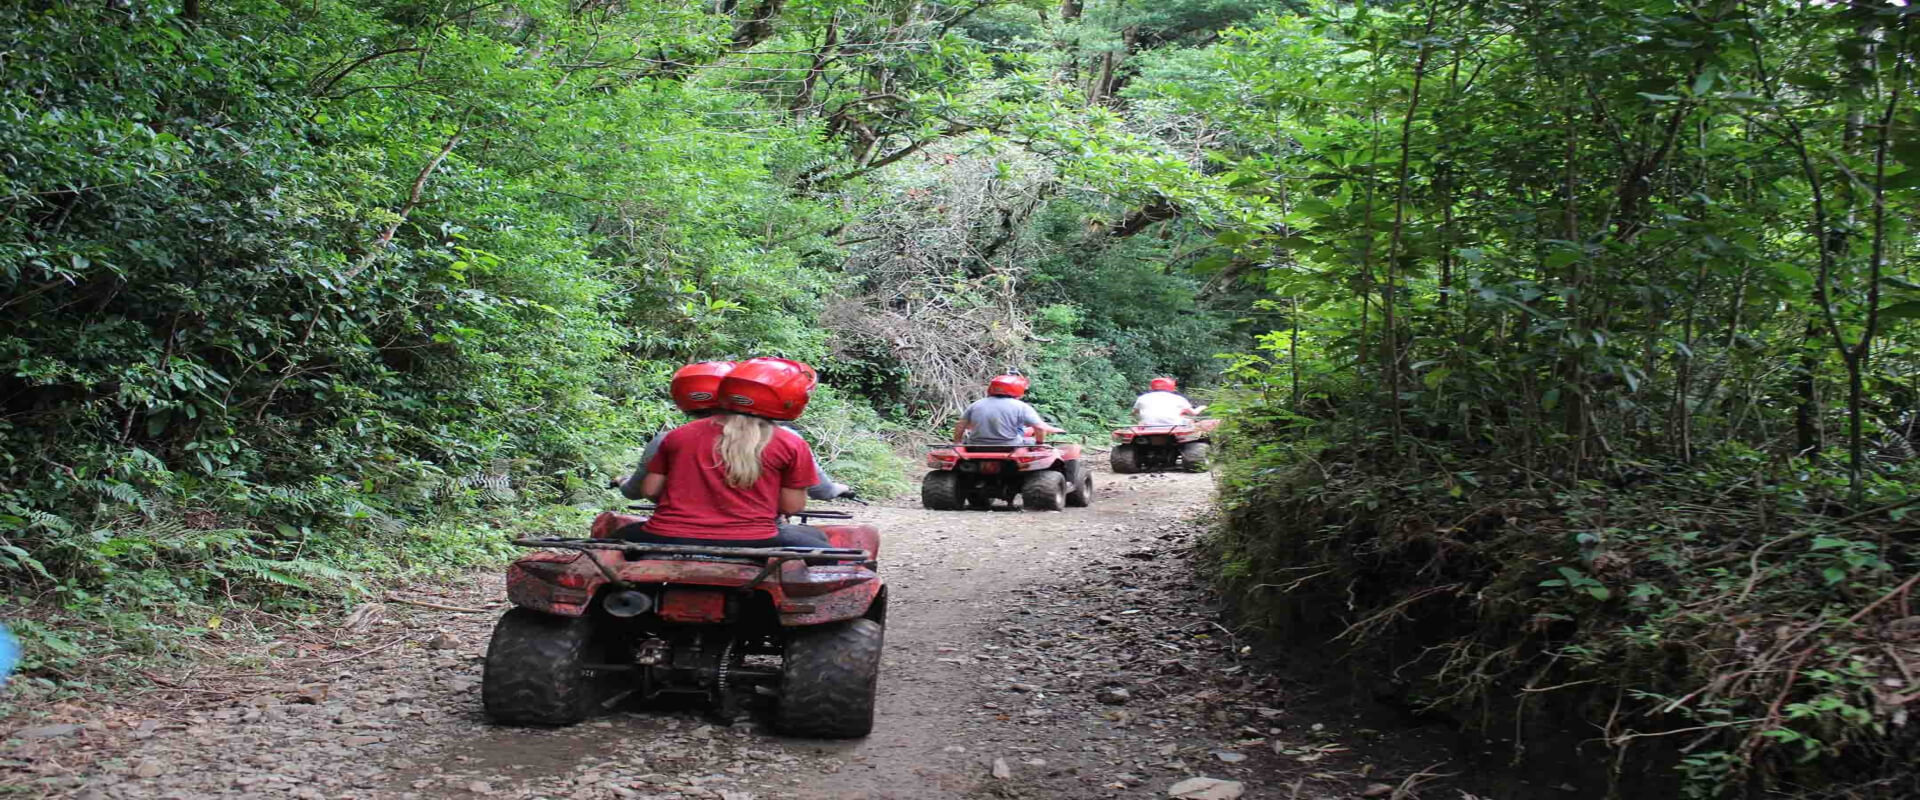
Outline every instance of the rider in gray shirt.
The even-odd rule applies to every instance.
[[[1045,423],[1037,411],[1020,399],[1030,384],[1023,375],[1001,375],[989,382],[989,396],[970,405],[962,415],[953,437],[953,443],[992,446],[1014,446],[1044,442],[1045,434],[1062,430]],[[1034,435],[1028,436],[1025,430],[1031,426]]]

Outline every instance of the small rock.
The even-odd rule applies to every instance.
[[[1010,779],[1012,776],[1011,768],[1003,758],[996,758],[992,763],[992,776],[997,779],[1004,780]]]
[[[476,794],[492,794],[494,791],[490,784],[484,781],[472,781],[465,788],[470,792]]]
[[[1204,777],[1195,777],[1178,782],[1169,788],[1168,797],[1178,800],[1236,800],[1242,796],[1244,789],[1243,783]]]
[[[135,777],[143,779],[151,779],[164,773],[165,769],[159,762],[148,759],[140,761],[134,768],[132,773]]]
[[[80,724],[57,724],[24,729],[15,734],[22,739],[47,739],[68,736],[82,729]]]
[[[713,727],[710,725],[703,725],[690,732],[691,736],[698,739],[711,739],[713,736]]]
[[[458,637],[450,633],[441,631],[427,644],[430,648],[438,650],[451,650],[460,648],[463,643]]]
[[[950,745],[943,748],[943,752],[948,753],[964,753],[968,750],[965,746]]]
[[[1213,755],[1221,761],[1230,764],[1243,762],[1247,759],[1246,755],[1240,753],[1228,751],[1216,751]]]
[[[1012,683],[1009,688],[1017,692],[1036,693],[1043,691],[1042,687],[1033,684],[1021,683]]]
[[[1096,695],[1096,700],[1104,704],[1113,705],[1122,705],[1130,701],[1132,695],[1126,688],[1112,687],[1099,691]]]
[[[1391,785],[1383,783],[1374,783],[1368,785],[1361,793],[1360,797],[1367,798],[1373,798],[1389,796],[1395,791],[1395,787]]]

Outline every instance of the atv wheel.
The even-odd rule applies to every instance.
[[[1067,499],[1067,482],[1065,476],[1056,471],[1041,471],[1027,474],[1022,487],[1023,509],[1034,511],[1045,511],[1060,510],[1065,507]]]
[[[1069,486],[1066,496],[1066,505],[1070,507],[1088,507],[1091,503],[1093,496],[1093,483],[1090,470],[1084,464],[1076,463],[1074,472],[1076,480]]]
[[[932,471],[924,477],[921,491],[923,507],[933,510],[956,510],[961,508],[963,500],[960,490],[960,475],[950,471]]]
[[[872,730],[878,677],[885,627],[870,619],[858,619],[847,622],[813,627],[796,631],[786,643],[776,723],[779,730],[789,735],[822,738],[855,738],[867,735]]]
[[[1180,457],[1187,471],[1192,472],[1204,472],[1208,471],[1210,447],[1208,443],[1202,442],[1190,442],[1181,446]]]
[[[1110,464],[1113,472],[1121,474],[1139,473],[1139,452],[1137,446],[1130,444],[1123,444],[1115,447],[1110,454]]]
[[[566,725],[579,722],[590,716],[604,696],[604,682],[583,672],[584,666],[592,661],[593,624],[588,619],[554,616],[522,607],[509,610],[497,623],[488,648],[482,682],[483,706],[489,719],[503,724]]]

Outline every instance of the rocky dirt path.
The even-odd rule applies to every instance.
[[[1240,643],[1192,579],[1185,559],[1199,535],[1193,517],[1207,507],[1212,485],[1205,475],[1101,476],[1095,506],[1055,513],[929,512],[903,501],[858,512],[884,531],[891,602],[877,729],[867,740],[838,743],[779,738],[754,723],[718,724],[697,711],[622,711],[572,729],[538,730],[492,727],[481,716],[477,684],[488,631],[505,604],[497,575],[477,575],[417,598],[478,613],[388,603],[363,609],[348,620],[311,620],[239,671],[230,665],[162,677],[147,694],[57,708],[4,740],[2,788],[77,798],[263,797],[384,799],[415,798],[1052,798],[1161,797],[1227,798],[1472,797],[1447,779],[1445,738],[1402,727],[1382,735],[1342,704],[1279,672],[1287,663]]]

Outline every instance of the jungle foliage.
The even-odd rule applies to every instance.
[[[1333,641],[1402,699],[1510,739],[1515,753],[1581,747],[1590,776],[1628,794],[1902,797],[1917,791],[1909,713],[1919,656],[1908,598],[1920,557],[1913,546],[1915,358],[1914,203],[1920,182],[1912,10],[1902,3],[1605,2],[1320,4],[1232,29],[1208,47],[1155,54],[1125,94],[1208,125],[1225,203],[1252,223],[1217,227],[1217,248],[1194,266],[1263,287],[1276,323],[1230,367],[1238,386],[1224,493],[1228,524],[1216,545],[1227,586],[1252,614],[1289,633]]]

